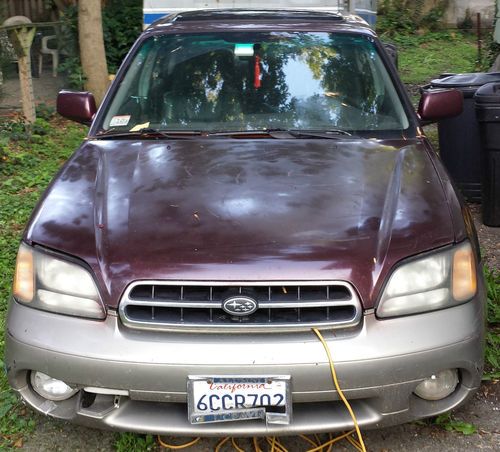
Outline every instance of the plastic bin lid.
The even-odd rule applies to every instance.
[[[450,88],[471,87],[478,87],[491,82],[500,82],[500,72],[491,72],[489,73],[466,73],[450,75],[442,78],[432,80],[430,84],[434,87]]]
[[[477,104],[496,104],[500,106],[500,81],[494,82],[486,84],[480,87],[476,92],[474,98]]]

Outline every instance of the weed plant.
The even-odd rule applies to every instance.
[[[40,117],[29,132],[19,117],[0,123],[0,279],[0,368],[4,368],[3,357],[5,341],[4,336],[6,311],[11,288],[16,254],[24,227],[38,199],[56,172],[82,140],[85,134],[84,128],[77,126],[45,119]],[[4,372],[0,372],[0,450],[22,446],[23,437],[33,430],[35,423],[29,411],[20,402],[8,386]],[[39,110],[39,115],[49,119],[54,111],[42,106]]]

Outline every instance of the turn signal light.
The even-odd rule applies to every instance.
[[[34,297],[34,271],[33,254],[30,249],[29,249],[22,244],[19,249],[17,257],[13,289],[13,294],[16,299],[25,303],[28,303],[32,301]]]
[[[462,247],[454,253],[453,262],[452,291],[454,299],[459,302],[467,301],[475,295],[477,289],[477,285],[475,263],[471,246]]]

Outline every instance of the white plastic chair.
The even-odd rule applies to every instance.
[[[48,47],[48,41],[58,38],[56,35],[51,35],[49,36],[43,36],[41,43],[41,47],[39,57],[39,74],[43,73],[42,72],[43,64],[43,55],[45,54],[52,55],[52,66],[53,68],[52,73],[53,77],[57,77],[58,67],[59,53],[59,49],[53,49]]]

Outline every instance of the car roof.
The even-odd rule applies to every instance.
[[[174,13],[157,20],[146,29],[146,33],[169,29],[169,31],[186,31],[192,29],[198,31],[202,28],[211,29],[230,29],[239,28],[243,25],[253,24],[266,29],[272,27],[283,28],[293,24],[300,25],[300,29],[304,28],[312,30],[316,28],[321,29],[326,28],[361,32],[365,34],[376,35],[370,27],[361,17],[353,15],[344,15],[336,12],[328,11],[289,9],[267,9],[263,10],[241,9],[231,8],[233,9],[213,9],[193,10]]]

